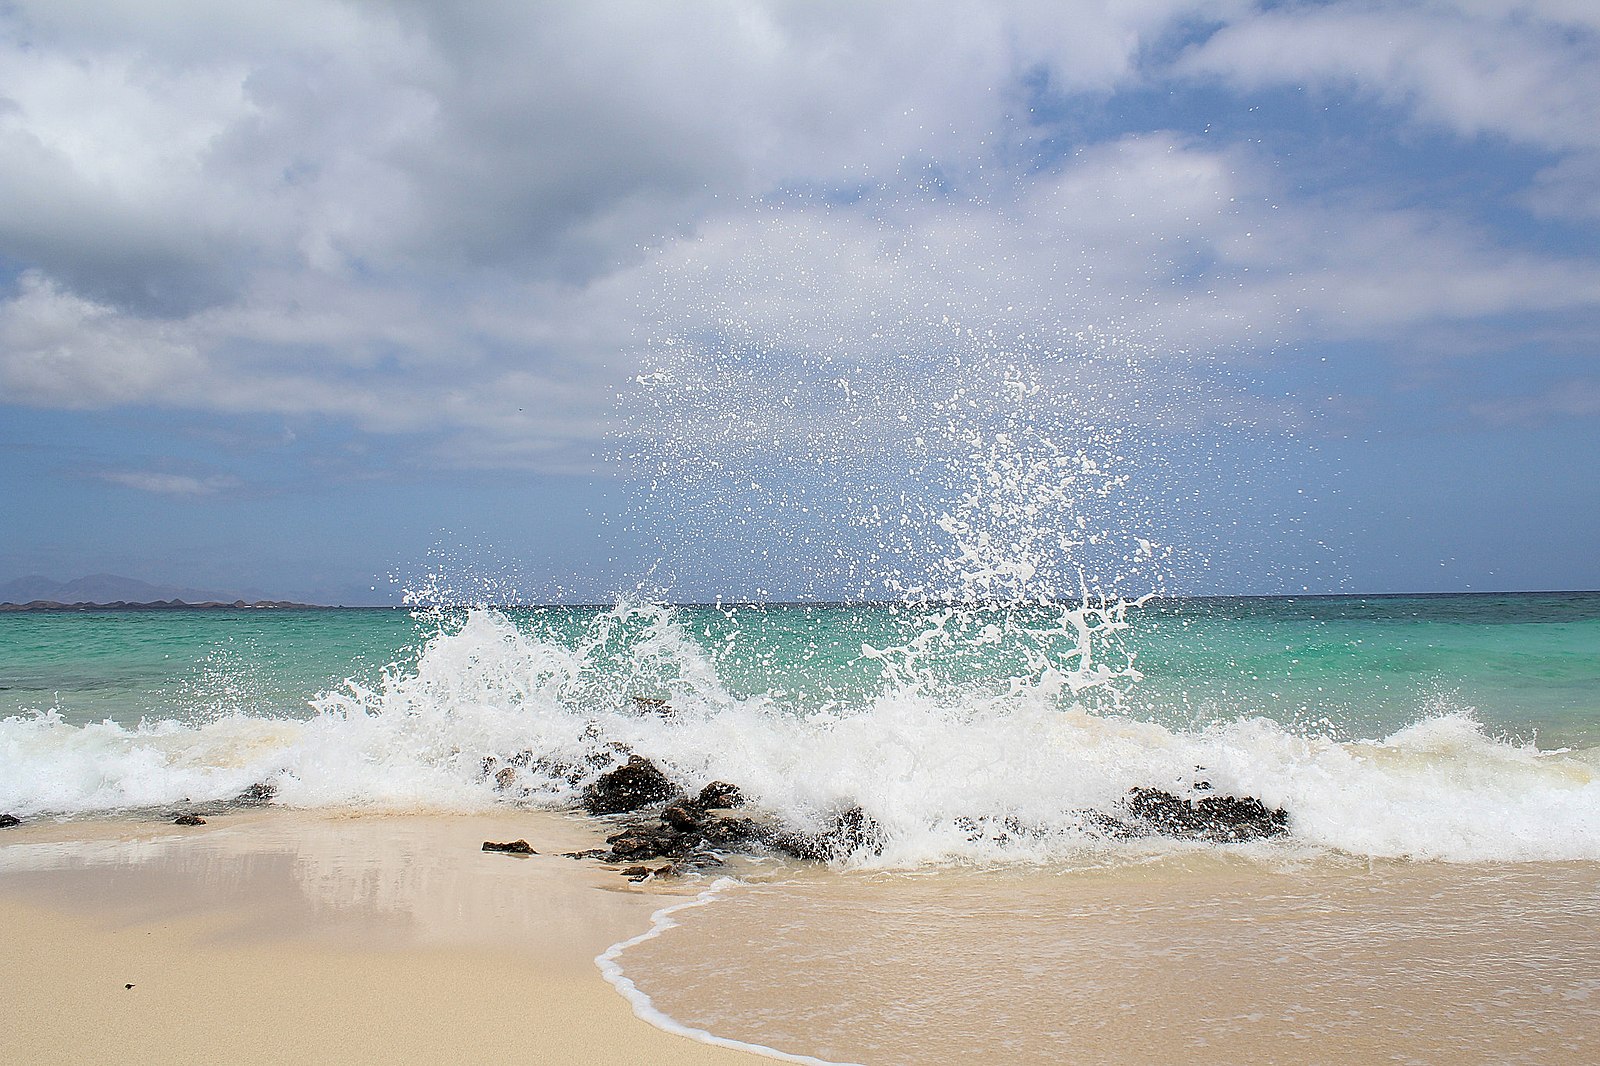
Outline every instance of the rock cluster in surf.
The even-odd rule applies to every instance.
[[[692,796],[672,788],[670,796],[661,796],[670,780],[650,762],[634,754],[624,765],[600,775],[584,792],[581,806],[589,814],[616,817],[618,829],[606,837],[607,848],[575,853],[571,857],[596,859],[611,864],[634,864],[664,859],[669,861],[661,867],[630,866],[623,873],[637,880],[645,876],[674,876],[688,870],[720,865],[728,853],[767,851],[809,861],[829,861],[864,849],[882,851],[882,830],[858,805],[836,813],[821,832],[807,832],[759,812],[743,815],[731,813],[748,807],[739,787],[723,782],[712,782]]]
[[[484,758],[483,772],[502,793],[516,790],[521,769],[562,777],[577,789],[576,807],[611,824],[605,847],[567,854],[619,867],[633,881],[672,876],[719,865],[733,854],[774,854],[810,862],[834,862],[859,854],[881,854],[886,844],[884,828],[858,804],[833,811],[819,831],[800,828],[771,813],[752,808],[739,786],[715,780],[692,795],[658,765],[619,743],[591,755],[588,766],[571,766],[536,757],[531,751]],[[1289,814],[1252,796],[1205,795],[1193,800],[1160,788],[1132,788],[1113,809],[1082,811],[1081,825],[1092,834],[1117,841],[1149,836],[1232,844],[1288,834]],[[1010,817],[999,823],[998,840],[1040,834]],[[958,821],[976,834],[995,834],[988,818],[966,818]],[[673,710],[662,701],[638,701],[638,711],[669,716]],[[1192,791],[1209,794],[1212,785],[1197,780]]]

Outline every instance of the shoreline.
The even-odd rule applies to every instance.
[[[650,929],[654,914],[705,889],[699,882],[643,888],[560,854],[594,845],[598,828],[580,820],[536,810],[483,814],[339,814],[270,810],[217,815],[200,827],[106,819],[24,824],[0,835],[0,966],[13,977],[4,996],[9,1021],[0,1030],[0,1060],[42,1063],[93,1061],[232,1062],[432,1062],[531,1052],[544,1061],[689,1064],[763,1061],[759,1055],[693,1041],[651,1026],[606,981],[594,961],[604,950]],[[524,857],[482,852],[482,841],[522,839],[540,853]]]

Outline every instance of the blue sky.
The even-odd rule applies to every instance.
[[[469,4],[20,2],[0,10],[0,578],[114,572],[162,583],[338,602],[386,601],[430,571],[535,598],[600,599],[641,588],[681,599],[882,595],[961,577],[1068,581],[1078,567],[1125,592],[1429,591],[1600,588],[1600,9],[1585,1],[1366,2]],[[1039,480],[1077,455],[1099,464],[1064,481]]]

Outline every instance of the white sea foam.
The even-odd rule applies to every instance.
[[[1083,704],[1082,695],[1130,681],[1124,670],[1101,674],[1090,653],[1053,660],[1004,687],[940,686],[917,677],[918,652],[901,650],[883,686],[854,705],[806,706],[769,692],[737,697],[721,682],[715,657],[688,636],[671,609],[625,605],[598,615],[574,638],[535,633],[494,610],[477,610],[437,630],[409,668],[394,668],[374,686],[351,684],[313,699],[316,715],[304,721],[228,716],[196,726],[170,721],[74,726],[49,713],[0,721],[0,811],[77,813],[224,799],[259,781],[273,782],[280,802],[294,806],[476,811],[509,802],[562,807],[627,749],[652,758],[688,789],[719,779],[738,783],[755,803],[802,827],[819,827],[841,807],[859,803],[884,828],[884,851],[848,857],[849,864],[897,867],[956,862],[1046,862],[1206,845],[1106,840],[1083,813],[1112,810],[1131,787],[1156,786],[1192,796],[1202,780],[1218,793],[1257,796],[1290,812],[1290,843],[1241,847],[1334,849],[1358,855],[1477,860],[1600,859],[1600,751],[1548,752],[1493,737],[1465,713],[1434,713],[1387,737],[1343,742],[1254,716],[1184,731]],[[675,712],[667,717],[633,705],[635,693],[663,693]],[[497,788],[488,759],[515,770],[511,788]],[[974,640],[997,639],[981,625]]]

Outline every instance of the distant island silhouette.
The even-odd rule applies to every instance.
[[[312,608],[325,605],[259,598],[250,598],[197,589],[155,584],[113,574],[97,574],[62,582],[38,574],[0,583],[0,611],[72,611],[140,609],[155,610],[216,609]]]

